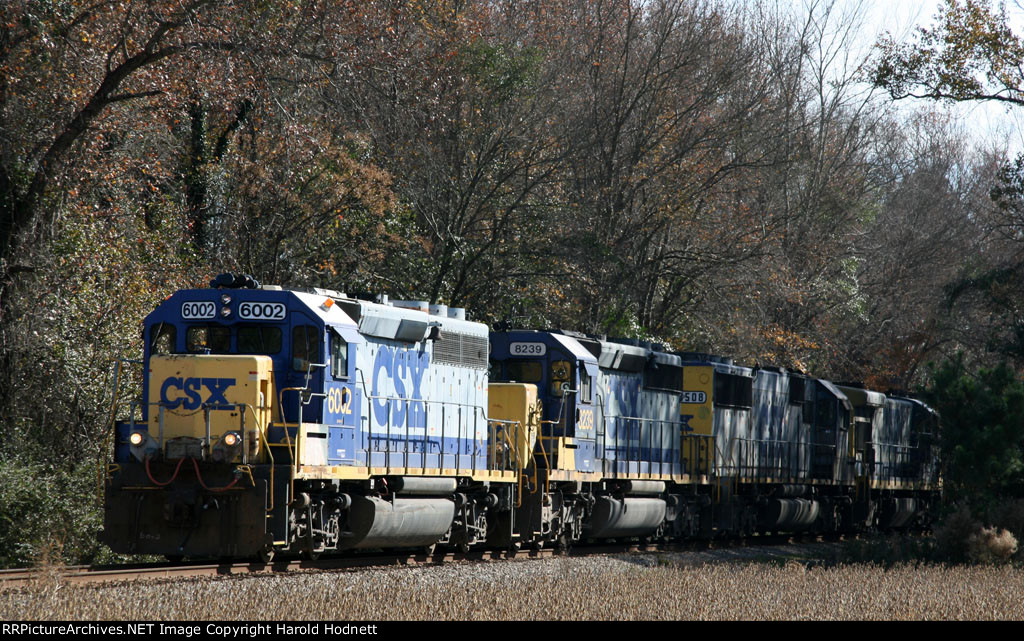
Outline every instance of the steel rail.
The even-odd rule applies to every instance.
[[[168,580],[197,577],[262,575],[281,576],[300,571],[351,570],[370,567],[415,567],[457,562],[476,562],[550,558],[556,556],[580,556],[606,554],[698,551],[715,549],[848,539],[849,535],[837,538],[818,535],[794,536],[790,535],[770,536],[761,535],[745,539],[720,539],[665,543],[631,541],[622,543],[600,542],[576,545],[567,551],[554,548],[509,550],[472,550],[468,552],[442,551],[431,553],[426,552],[365,554],[307,559],[282,559],[267,563],[243,560],[218,562],[201,561],[181,563],[166,562],[147,564],[87,566],[51,566],[0,570],[0,590],[29,586],[59,579],[73,584],[88,583],[116,583],[140,580]]]

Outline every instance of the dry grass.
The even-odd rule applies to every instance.
[[[918,620],[923,619],[1024,619],[1024,570],[1006,566],[943,567],[938,566],[882,568],[861,566],[807,567],[794,561],[783,564],[725,563],[691,568],[668,560],[653,564],[649,557],[643,564],[634,559],[554,559],[540,562],[450,566],[256,578],[190,580],[171,583],[137,583],[103,587],[62,585],[51,576],[24,590],[0,592],[0,619],[146,619],[193,620],[214,619],[273,620],[516,619],[743,619],[747,620],[838,619]]]

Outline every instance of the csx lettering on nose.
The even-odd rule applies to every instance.
[[[184,409],[192,410],[198,409],[203,402],[201,389],[204,387],[210,391],[205,403],[216,405],[229,403],[224,394],[228,388],[236,384],[236,379],[223,378],[169,377],[164,382],[161,388],[161,401],[170,409],[174,409],[180,406]],[[172,392],[175,388],[180,391],[171,398]]]

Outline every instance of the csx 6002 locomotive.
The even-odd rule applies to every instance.
[[[179,290],[145,319],[142,397],[129,405],[129,418],[114,425],[114,460],[106,466],[104,540],[114,551],[175,557],[260,557],[388,548],[568,546],[582,539],[674,539],[748,534],[759,531],[835,531],[902,528],[925,524],[938,498],[937,415],[921,402],[818,379],[780,368],[748,368],[712,355],[668,352],[658,345],[628,340],[607,340],[565,331],[498,331],[465,319],[465,311],[419,301],[364,300],[327,290],[289,291],[225,274],[205,289]]]

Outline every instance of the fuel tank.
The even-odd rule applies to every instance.
[[[768,501],[762,510],[760,517],[760,528],[767,530],[777,530],[796,531],[810,528],[818,518],[820,510],[820,504],[816,501],[799,498],[776,498]]]
[[[451,499],[431,498],[396,498],[389,500],[376,497],[354,496],[349,513],[350,534],[342,539],[339,546],[346,549],[419,547],[428,546],[436,542],[448,531],[454,518],[455,504]]]
[[[618,499],[606,496],[597,498],[593,509],[588,531],[583,534],[591,538],[608,538],[644,536],[654,533],[664,522],[666,509],[665,500],[650,498],[630,498]]]
[[[908,526],[912,521],[918,510],[918,501],[913,498],[890,498],[881,500],[878,526],[882,529],[893,528],[902,528]]]

